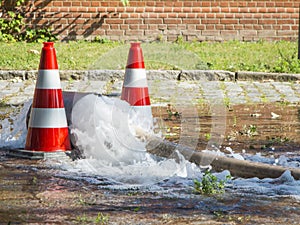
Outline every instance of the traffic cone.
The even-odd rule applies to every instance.
[[[48,153],[57,152],[63,152],[71,150],[68,128],[61,87],[57,61],[56,58],[56,54],[53,42],[45,42],[42,49],[37,80],[28,127],[28,131],[26,141],[25,150]]]
[[[127,64],[125,72],[125,76],[123,85],[122,90],[121,99],[126,101],[132,106],[138,107],[142,107],[151,108],[147,82],[143,56],[142,50],[139,43],[132,43],[129,51]]]

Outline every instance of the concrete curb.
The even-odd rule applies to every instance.
[[[295,81],[300,80],[300,74],[267,73],[263,72],[248,72],[242,71],[238,72],[234,72],[218,70],[147,70],[147,79],[152,80],[160,79],[161,80],[171,80],[194,81],[235,81],[239,80],[244,81],[268,81],[272,80],[277,81]],[[110,81],[114,80],[123,79],[124,75],[124,70],[60,70],[60,76],[61,80],[80,80],[103,81]],[[0,80],[20,79],[23,80],[35,80],[37,75],[38,70],[32,70],[28,71],[22,70],[0,70]]]

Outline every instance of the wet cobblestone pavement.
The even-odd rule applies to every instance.
[[[190,97],[184,101],[198,100],[203,101],[216,101],[223,100],[227,104],[235,105],[238,104],[251,104],[262,103],[279,102],[298,103],[300,99],[300,82],[289,82],[267,81],[263,82],[255,81],[238,81],[234,82],[224,81],[185,81],[163,80],[156,79],[148,81],[150,96],[152,100],[152,104],[184,100],[183,97]],[[0,99],[7,104],[17,105],[22,103],[33,97],[35,82],[30,80],[23,81],[16,79],[11,80],[0,80]],[[121,92],[123,81],[93,81],[89,80],[85,81],[81,80],[73,80],[71,81],[61,81],[62,89],[65,91],[92,92],[103,94],[120,94]]]

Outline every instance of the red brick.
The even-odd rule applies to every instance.
[[[211,2],[209,1],[203,1],[202,3],[202,7],[211,7]]]
[[[190,18],[196,18],[196,13],[187,13],[187,15],[185,17]],[[184,17],[183,17],[183,18],[184,18]]]
[[[270,24],[276,24],[276,20],[270,19],[260,19],[258,22],[258,24],[263,24],[261,25]]]
[[[130,29],[133,30],[138,30],[139,28],[139,24],[130,24],[129,27],[129,31]]]
[[[126,7],[125,10],[127,12],[134,12],[135,10],[135,8],[131,7]]]
[[[165,24],[181,24],[182,20],[181,22],[181,19],[165,18],[164,21]]]
[[[131,13],[127,15],[129,15],[129,18],[139,18],[139,14],[135,13]]]
[[[165,1],[164,4],[165,7],[173,7],[174,6],[174,2],[172,1]]]
[[[142,23],[142,19],[126,19],[125,22],[125,24],[141,24]]]
[[[214,7],[211,9],[211,12],[216,13],[222,12],[221,11],[220,7]]]
[[[218,19],[201,19],[201,23],[204,24],[217,24],[221,21]]]
[[[168,18],[177,18],[178,17],[177,13],[168,13]]]
[[[120,27],[122,30],[125,30],[129,29],[129,25],[127,24],[121,24]]]
[[[120,16],[120,18],[129,18],[129,14],[125,13],[121,13]]]
[[[145,7],[137,7],[135,10],[136,13],[141,13],[145,12]],[[124,8],[123,7],[123,9],[124,9]]]
[[[267,9],[265,8],[258,8],[258,12],[261,13],[267,13]]]
[[[77,7],[77,12],[87,12],[88,10],[87,9],[89,8],[85,7]]]
[[[86,7],[90,7],[91,3],[90,5],[90,2],[81,2],[81,6]]]
[[[94,13],[98,12],[98,9],[93,7],[87,7],[86,10],[88,12]]]
[[[188,14],[186,13],[178,13],[178,18],[188,18]],[[196,16],[196,15],[195,14],[195,16]]]
[[[81,1],[73,1],[72,4],[72,6],[81,6]]]
[[[178,8],[182,8],[184,3],[181,1],[177,1],[179,2],[174,2],[174,7]]]
[[[63,4],[64,7],[70,7],[71,6],[71,2],[64,1]]]
[[[219,12],[224,13],[229,13],[231,9],[232,8],[221,8],[221,11]]]
[[[148,13],[148,17],[151,18],[158,18],[158,14],[156,13]]]
[[[146,24],[139,24],[138,27],[138,29],[143,30],[144,30],[148,29],[148,25]],[[154,25],[153,24],[153,26],[154,26]],[[157,25],[156,26],[157,28]]]
[[[79,7],[69,7],[69,12],[77,12],[77,8]],[[86,12],[85,10],[84,12]]]
[[[186,7],[192,7],[193,5],[194,4],[190,1],[185,1],[184,3],[183,1],[183,6]]]
[[[257,7],[257,1],[252,1],[254,2],[248,2],[247,7]]]
[[[253,13],[257,13],[259,9],[257,8],[250,8],[249,7],[248,12]]]
[[[201,25],[203,24],[199,25],[196,25],[196,29],[199,30],[203,30],[205,27],[205,25]]]
[[[142,36],[144,32],[145,31],[139,30],[126,30],[125,33],[125,35],[134,36]]]
[[[146,19],[144,20],[145,24],[162,24],[163,22],[163,20],[159,18],[160,19]]]
[[[149,30],[158,30],[158,25],[149,25]]]
[[[197,13],[202,11],[200,7],[195,7],[197,8],[192,8],[192,12]]]
[[[230,13],[235,13],[236,14],[240,12],[242,13],[243,12],[248,12],[248,8],[237,8],[233,7],[235,8],[230,8]]]
[[[124,35],[125,32],[122,30],[107,30],[106,33],[108,35],[115,35],[119,36]]]
[[[182,11],[185,12],[192,12],[191,8],[189,7],[184,7]]]
[[[160,18],[167,18],[168,16],[168,14],[166,13],[161,13],[160,16]]]
[[[220,23],[223,24],[238,24],[238,20],[236,19],[220,19]]]
[[[198,19],[183,19],[182,23],[185,24],[199,24],[200,22],[200,20]]]
[[[216,30],[224,30],[225,26],[224,25],[216,24],[215,27]]]
[[[258,24],[258,20],[256,19],[240,19],[239,22],[241,24]]]
[[[296,13],[296,9],[294,8],[287,8],[286,11],[288,13],[292,13],[290,14]]]
[[[275,8],[275,2],[266,2],[266,7],[269,8]]]
[[[165,10],[161,7],[156,7],[155,6],[154,11],[158,13],[161,13]]]
[[[91,4],[92,7],[99,7],[100,6],[100,2],[98,1],[92,1]]]
[[[216,18],[225,18],[226,16],[225,15],[227,14],[221,13],[217,13],[216,16]]]
[[[173,8],[171,7],[165,7],[164,10],[164,12],[172,12],[173,10]]]
[[[121,19],[112,19],[109,18],[105,19],[105,22],[108,24],[123,24],[124,21]]]
[[[60,1],[53,1],[52,4],[54,6],[58,6],[59,7],[63,6],[62,2]]]
[[[154,12],[154,7],[146,7],[145,10],[145,12]]]
[[[291,19],[281,19],[283,20],[279,20],[278,19],[277,24],[285,24],[294,25],[295,23],[295,21]]]
[[[178,12],[176,13],[181,12],[183,11],[183,8],[181,7],[174,7],[173,10],[173,12]]]
[[[146,8],[155,6],[155,2],[153,1],[147,1],[146,4]]]

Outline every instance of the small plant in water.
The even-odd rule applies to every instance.
[[[109,216],[107,215],[101,214],[103,213],[98,213],[97,218],[96,216],[95,223],[98,224],[108,224],[109,220]]]
[[[211,195],[216,194],[220,194],[225,192],[225,185],[231,178],[231,176],[230,175],[226,176],[225,180],[218,180],[218,178],[210,172],[211,171],[206,170],[201,181],[194,179],[194,192],[197,194]]]
[[[204,136],[207,141],[209,141],[211,138],[211,134],[209,133],[205,133]]]
[[[174,109],[171,104],[168,104],[167,110],[166,110],[168,114],[168,116],[167,120],[172,120],[173,117],[177,118],[176,119],[180,118],[181,115],[180,114],[178,111],[174,111]]]

